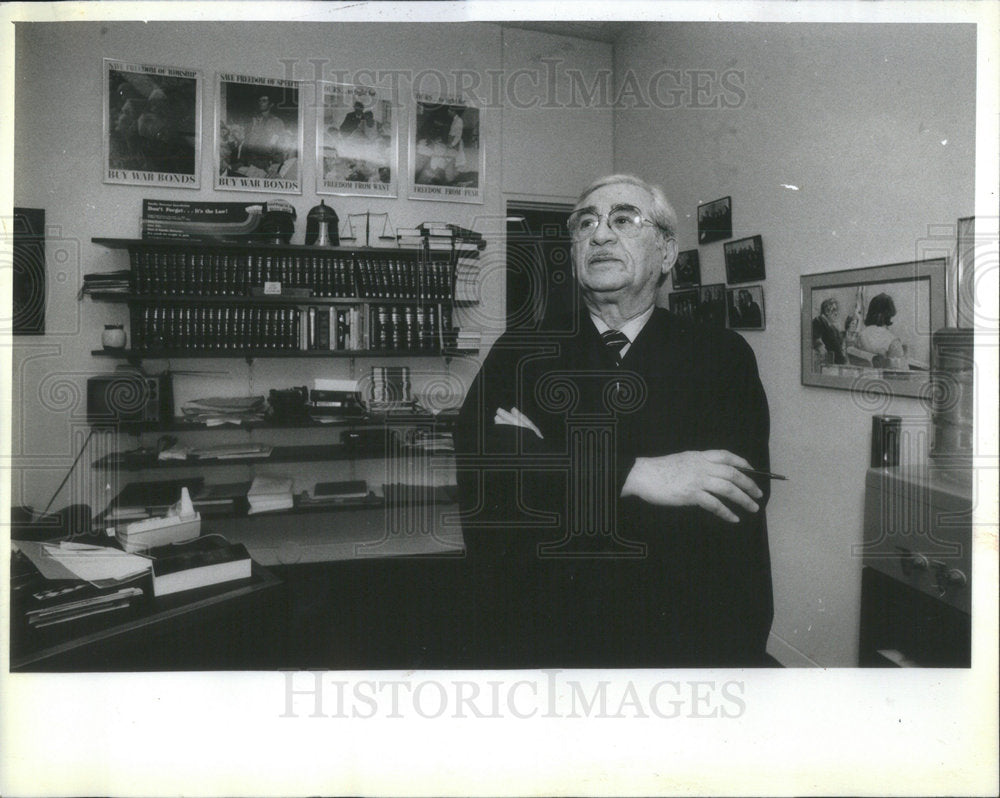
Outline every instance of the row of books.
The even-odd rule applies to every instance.
[[[130,290],[130,285],[132,273],[128,270],[117,270],[119,271],[89,273],[84,275],[82,284],[79,292],[80,296],[101,293],[128,294]]]
[[[353,257],[290,253],[212,253],[184,251],[134,249],[130,255],[134,293],[141,295],[193,296],[248,296],[267,283],[280,284],[281,290],[296,289],[317,297],[346,297],[404,299],[450,299],[452,294],[451,270],[447,260],[425,261],[395,257],[378,257],[362,253]]]
[[[452,332],[452,315],[449,306],[428,305],[420,306],[409,305],[288,307],[185,305],[181,306],[145,306],[132,308],[132,340],[134,349],[145,352],[166,349],[180,349],[194,351],[394,350],[401,351],[435,351]]]

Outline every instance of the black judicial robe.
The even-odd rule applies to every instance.
[[[564,334],[548,334],[540,341],[524,334],[502,336],[488,356],[463,405],[454,435],[474,626],[471,647],[483,667],[659,667],[760,665],[773,613],[770,568],[764,511],[770,485],[758,482],[765,494],[759,514],[736,510],[741,522],[732,525],[697,507],[656,507],[636,498],[620,499],[620,489],[636,457],[725,448],[746,458],[756,469],[769,470],[769,412],[752,350],[738,334],[687,322],[658,307],[617,367],[586,313]],[[543,433],[493,423],[496,408],[520,409]]]

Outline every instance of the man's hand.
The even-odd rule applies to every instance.
[[[627,477],[621,493],[622,497],[635,496],[652,504],[668,506],[698,506],[731,523],[737,523],[740,519],[720,499],[724,499],[751,512],[757,512],[760,506],[755,502],[764,495],[751,479],[736,469],[752,467],[745,459],[726,450],[703,451],[692,451],[650,458],[638,457]]]

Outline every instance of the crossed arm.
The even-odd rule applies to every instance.
[[[746,459],[727,450],[715,449],[703,451],[690,451],[653,457],[638,457],[628,473],[621,491],[621,497],[635,497],[651,504],[663,506],[697,506],[730,523],[739,523],[739,518],[722,500],[726,500],[752,513],[757,513],[763,493],[755,483],[737,468],[754,468]],[[539,438],[543,437],[537,426],[515,406],[507,410],[498,407],[493,424],[517,426],[533,431]]]

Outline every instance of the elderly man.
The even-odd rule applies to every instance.
[[[836,299],[829,297],[821,302],[819,316],[813,318],[812,325],[813,348],[820,362],[839,364],[844,364],[848,363],[844,348],[844,340],[839,323],[839,304]]]
[[[752,351],[739,335],[679,319],[654,305],[656,290],[676,261],[675,215],[660,190],[633,176],[614,174],[585,189],[568,220],[574,273],[584,307],[556,334],[539,341],[509,333],[498,340],[471,387],[459,417],[455,438],[475,627],[472,645],[479,665],[511,667],[761,665],[772,615],[770,568],[763,509],[768,495],[767,480],[754,481],[740,469],[768,470],[769,414]]]

